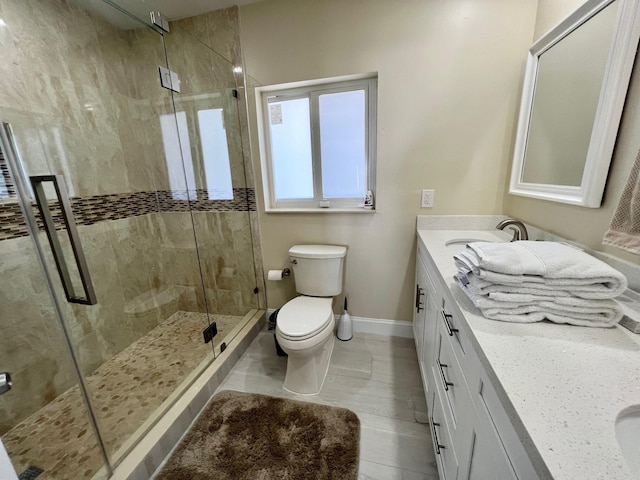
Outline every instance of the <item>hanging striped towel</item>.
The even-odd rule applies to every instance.
[[[624,250],[634,254],[640,255],[640,152],[639,152],[631,171],[630,175],[613,218],[609,229],[605,234],[603,240],[603,244],[613,246]]]

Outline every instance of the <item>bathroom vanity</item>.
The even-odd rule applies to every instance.
[[[543,322],[531,324],[504,323],[485,319],[452,279],[456,269],[452,257],[471,240],[508,241],[511,235],[493,230],[423,230],[418,223],[417,243],[414,335],[429,414],[429,422],[441,480],[468,479],[620,479],[639,478],[639,474],[624,458],[616,436],[616,421],[620,414],[640,406],[640,342],[631,334],[620,327],[608,329],[569,326]]]

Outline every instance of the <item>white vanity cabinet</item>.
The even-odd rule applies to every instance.
[[[414,321],[414,331],[429,413],[429,419],[439,472],[441,480],[517,480],[539,479],[493,386],[479,359],[464,323],[464,318],[444,280],[431,261],[419,238],[416,271],[416,297]]]
[[[417,251],[413,325],[417,354],[424,387],[427,397],[434,383],[429,359],[433,357],[434,340],[440,301],[437,297],[435,284],[427,268],[426,252],[424,247],[419,240]]]

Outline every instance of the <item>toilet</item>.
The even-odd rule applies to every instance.
[[[334,343],[334,331],[335,321],[332,306],[334,296],[342,293],[344,259],[346,255],[346,247],[329,245],[294,245],[289,251],[295,281],[296,291],[301,295],[287,302],[280,310],[277,317],[276,338],[282,349],[288,354],[287,367],[283,388],[293,393],[305,395],[313,395],[319,393],[326,377]]]

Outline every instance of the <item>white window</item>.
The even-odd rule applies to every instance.
[[[266,211],[330,210],[362,209],[367,190],[374,191],[375,179],[376,100],[376,77],[362,76],[256,88],[259,115],[262,121],[260,136]]]

